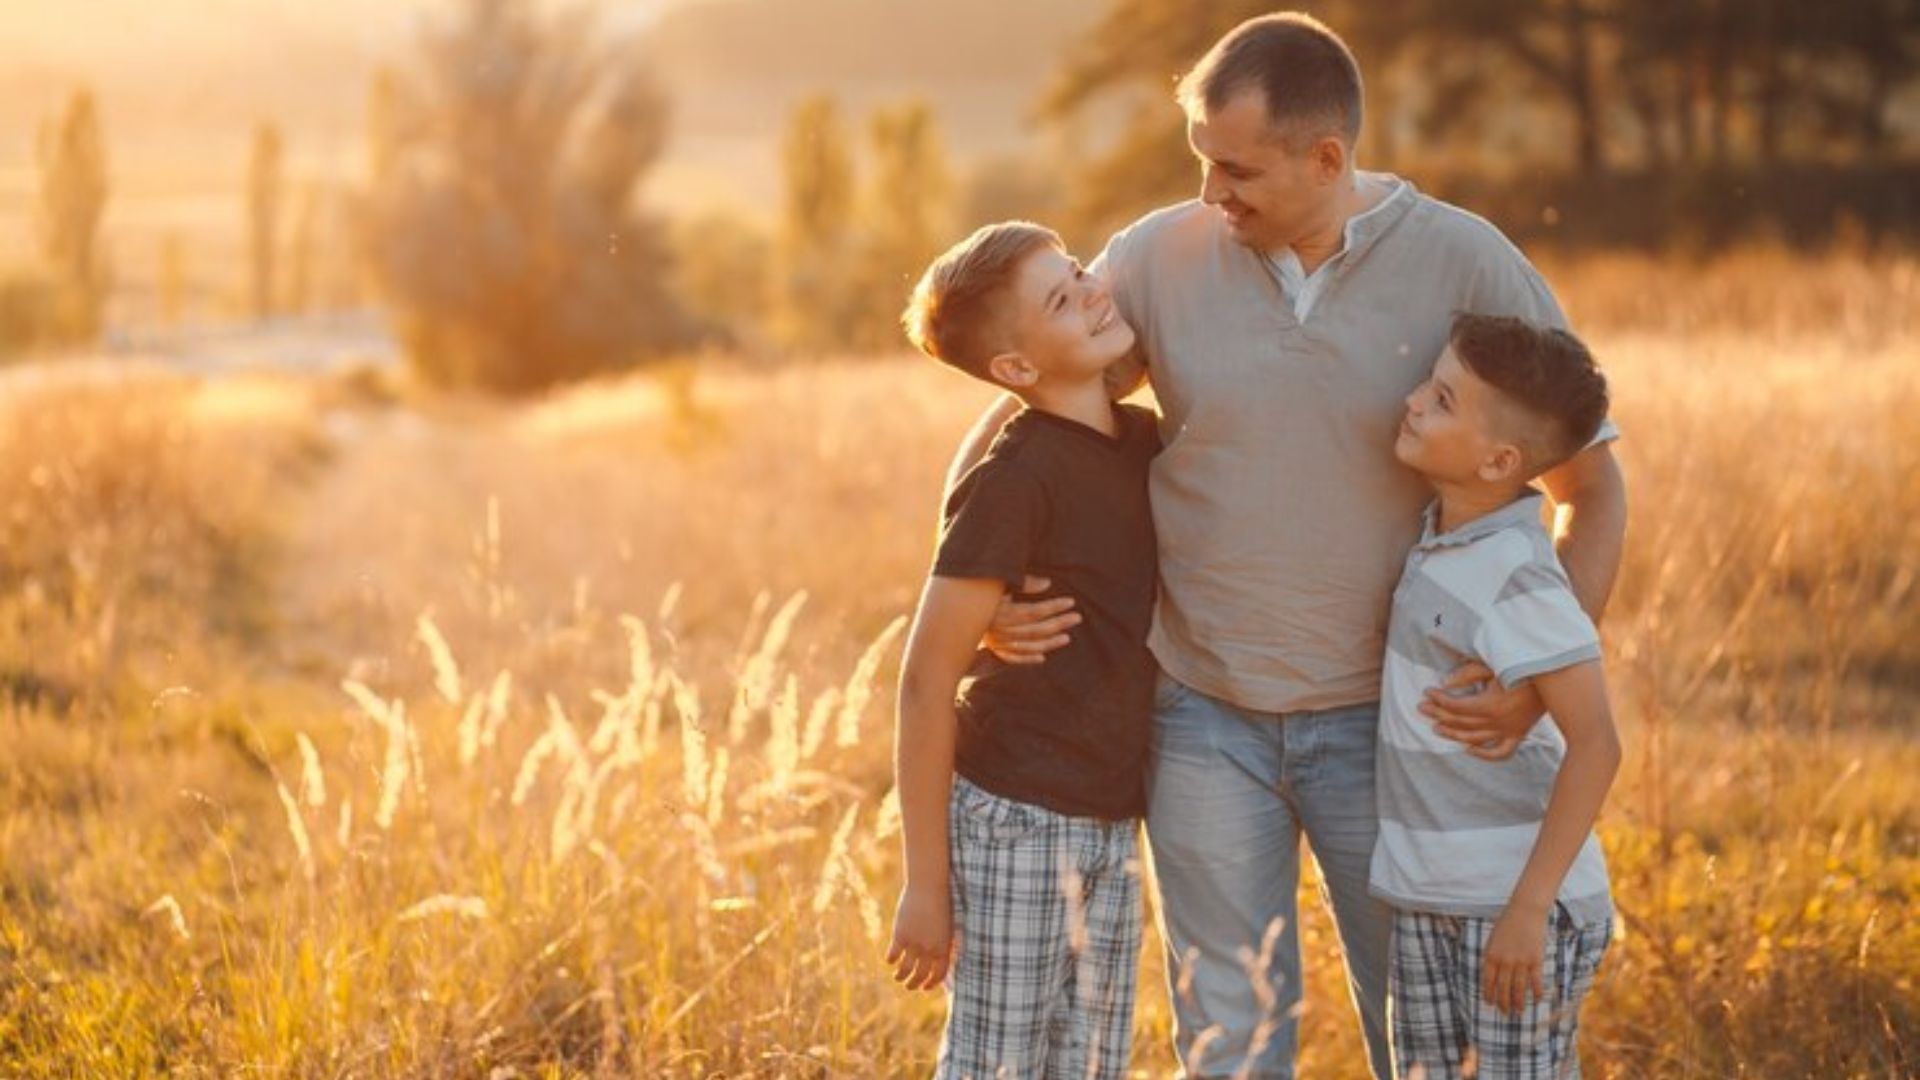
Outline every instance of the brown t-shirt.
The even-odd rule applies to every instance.
[[[1350,228],[1346,250],[1304,322],[1296,317],[1264,257],[1232,240],[1218,209],[1191,201],[1153,213],[1114,237],[1095,264],[1139,336],[1162,419],[1163,452],[1152,463],[1150,488],[1162,585],[1149,642],[1160,665],[1181,683],[1248,709],[1272,712],[1326,709],[1378,700],[1390,596],[1430,495],[1421,478],[1398,463],[1391,451],[1405,396],[1428,375],[1458,311],[1519,316],[1560,326],[1565,320],[1543,279],[1510,242],[1485,220],[1411,190],[1403,190]],[[1406,181],[1370,173],[1372,181],[1395,189]]]
[[[1134,406],[1116,406],[1117,436],[1047,412],[1028,408],[1006,424],[983,459],[962,478],[948,498],[933,574],[944,577],[997,579],[1016,591],[1028,572],[1050,579],[1050,595],[1072,595],[1083,620],[1068,643],[1040,665],[1008,665],[981,649],[959,691],[955,771],[990,792],[1073,816],[1125,819],[1144,812],[1144,782],[1150,742],[1155,664],[1145,645],[1155,594],[1154,526],[1147,504],[1147,465],[1159,447],[1153,413]]]

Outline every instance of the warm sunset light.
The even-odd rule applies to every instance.
[[[1307,17],[1240,0],[0,0],[0,584],[0,1076],[837,1077],[1912,1077],[1920,1065],[1920,438],[1920,12],[1878,0],[1481,0],[1310,4]]]

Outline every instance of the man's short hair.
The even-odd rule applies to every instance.
[[[1008,347],[1006,327],[1010,313],[1004,302],[1020,265],[1035,250],[1048,246],[1064,251],[1064,243],[1054,231],[1027,221],[1009,221],[982,227],[933,260],[917,284],[900,319],[910,341],[928,355],[976,377],[992,381],[987,369],[989,361]]]
[[[1283,12],[1249,19],[1222,37],[1180,82],[1175,96],[1190,116],[1221,108],[1242,91],[1256,87],[1264,93],[1269,120],[1290,148],[1297,151],[1324,134],[1338,134],[1351,146],[1357,143],[1362,123],[1364,94],[1359,68],[1346,44],[1327,26],[1303,12]]]
[[[1454,316],[1449,341],[1460,362],[1502,397],[1494,422],[1519,446],[1528,479],[1572,457],[1594,439],[1610,408],[1608,387],[1589,350],[1576,336],[1564,330],[1538,325],[1519,318],[1461,313]]]

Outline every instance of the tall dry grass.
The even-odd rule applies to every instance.
[[[245,538],[265,616],[241,635],[209,631],[227,592],[192,573],[121,593],[119,618],[171,632],[119,652],[110,693],[77,668],[66,701],[10,689],[0,710],[0,917],[0,1071],[21,1075],[391,1075],[900,1076],[925,1074],[937,1043],[940,1002],[897,992],[877,961],[898,868],[887,707],[901,619],[926,562],[946,452],[986,397],[927,363],[846,363],[757,371],[720,364],[584,388],[521,408],[441,401],[415,406],[352,405],[322,391],[182,385],[183,400],[226,394],[226,407],[169,405],[157,430],[95,457],[102,486],[123,469],[166,497],[120,503],[113,536],[152,536],[177,514],[228,525],[163,534]],[[1634,532],[1605,637],[1630,761],[1603,823],[1624,931],[1588,1011],[1586,1066],[1595,1077],[1907,1076],[1920,1056],[1920,932],[1908,916],[1920,891],[1920,746],[1909,721],[1920,698],[1913,577],[1920,568],[1920,451],[1907,420],[1920,401],[1920,342],[1890,309],[1885,340],[1832,333],[1818,319],[1747,331],[1592,335],[1615,381]],[[1311,902],[1302,908],[1309,975],[1303,1067],[1315,1076],[1362,1075],[1330,926]],[[1135,1067],[1148,1076],[1169,1069],[1159,958],[1149,942]],[[308,461],[253,487],[228,480],[242,454],[162,451],[243,432],[262,461]],[[127,395],[98,394],[66,409],[73,432],[138,431]],[[16,490],[62,443],[45,440],[0,460],[0,488]],[[1770,262],[1715,270],[1754,278],[1711,286],[1759,294],[1776,281]],[[8,405],[31,416],[52,391],[13,386]],[[137,546],[111,544],[102,557],[127,574]]]

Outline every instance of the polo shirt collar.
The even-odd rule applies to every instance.
[[[1371,208],[1349,219],[1343,231],[1343,251],[1346,262],[1356,261],[1375,241],[1410,211],[1417,200],[1417,190],[1411,182],[1389,173],[1367,172],[1360,175],[1387,184],[1387,194]]]
[[[1466,545],[1510,528],[1538,524],[1544,495],[1536,489],[1528,488],[1522,495],[1503,507],[1447,532],[1436,535],[1439,509],[1438,500],[1431,502],[1423,513],[1422,535],[1416,546],[1423,550]]]

